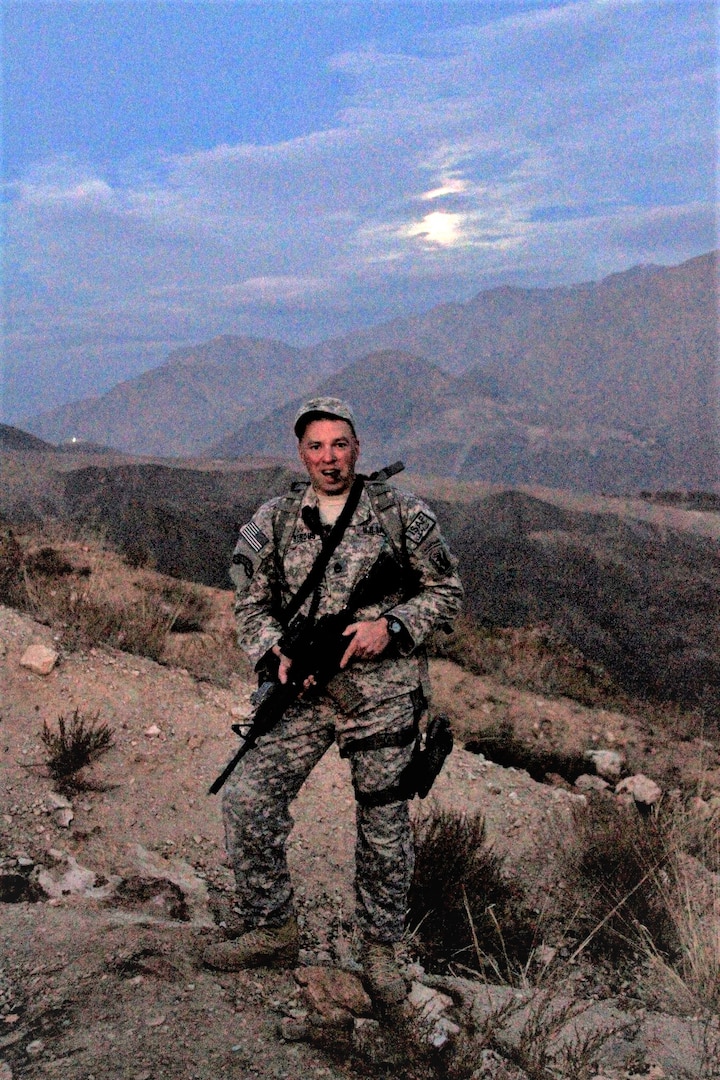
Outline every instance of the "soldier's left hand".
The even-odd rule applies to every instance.
[[[381,654],[391,641],[386,618],[375,620],[361,621],[348,625],[343,632],[343,636],[350,636],[351,640],[340,662],[340,667],[345,668],[352,659],[361,660],[373,659]]]

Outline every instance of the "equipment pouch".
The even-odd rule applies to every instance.
[[[424,799],[430,791],[446,760],[453,748],[453,737],[449,720],[445,714],[439,714],[430,720],[425,735],[424,744],[415,757],[412,764],[414,775],[414,783],[415,791],[420,798]]]
[[[346,672],[340,672],[327,683],[325,690],[332,700],[345,714],[349,714],[361,708],[365,703],[365,698],[357,686],[351,675]]]

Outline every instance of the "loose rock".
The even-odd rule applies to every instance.
[[[643,774],[636,774],[621,781],[616,786],[615,790],[617,794],[628,793],[632,795],[636,803],[651,806],[658,802],[662,795],[662,790],[656,782]]]
[[[45,676],[51,672],[59,660],[59,654],[51,648],[39,643],[36,643],[29,646],[23,654],[20,660],[20,665],[38,675]]]

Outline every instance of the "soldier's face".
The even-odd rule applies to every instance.
[[[351,425],[344,420],[320,419],[309,423],[299,443],[299,451],[300,457],[309,475],[312,486],[319,494],[336,495],[342,494],[348,490],[352,484],[355,474],[355,467],[359,453],[359,443],[353,432]]]

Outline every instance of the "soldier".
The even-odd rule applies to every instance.
[[[286,631],[288,606],[303,587],[336,522],[333,551],[319,581],[303,600],[298,618],[312,620],[344,609],[356,583],[382,557],[393,556],[394,568],[380,598],[359,610],[344,632],[348,642],[340,664],[341,672],[320,692],[306,679],[301,695],[243,759],[224,791],[222,806],[227,848],[235,874],[239,902],[247,929],[239,938],[210,946],[203,957],[208,965],[225,971],[257,966],[291,967],[298,958],[298,931],[285,847],[292,825],[289,807],[309,773],[336,739],[342,756],[349,758],[356,799],[356,921],[360,934],[360,957],[371,993],[382,1008],[403,1000],[407,987],[393,948],[402,936],[414,860],[407,794],[398,784],[416,750],[419,720],[427,705],[427,666],[422,643],[434,628],[449,624],[460,608],[463,593],[455,565],[432,512],[421,500],[382,481],[355,477],[360,447],[353,412],[347,403],[331,397],[306,401],[296,416],[294,429],[310,483],[295,485],[289,495],[266,502],[240,531],[231,572],[235,586],[238,641],[260,672],[272,661],[281,684],[291,676],[293,661]]]

